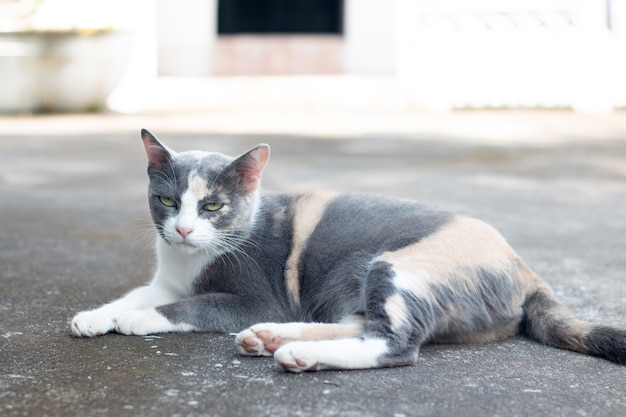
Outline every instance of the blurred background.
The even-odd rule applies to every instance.
[[[17,113],[108,109],[118,113],[220,109],[264,109],[411,111],[420,110],[445,112],[456,109],[570,109],[584,113],[603,113],[626,107],[626,0],[332,0],[0,0],[0,113]]]

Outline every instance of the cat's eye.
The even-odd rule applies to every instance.
[[[159,201],[164,205],[168,207],[172,207],[176,206],[176,202],[172,199],[168,197],[163,196],[159,196]]]
[[[211,202],[204,205],[204,209],[208,211],[217,211],[221,209],[224,205],[223,203],[215,202]]]

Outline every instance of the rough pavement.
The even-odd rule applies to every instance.
[[[149,279],[153,257],[151,228],[146,201],[145,157],[138,133],[142,126],[151,129],[175,149],[195,148],[237,154],[262,141],[271,144],[273,153],[263,184],[268,189],[299,190],[317,188],[371,192],[419,200],[476,216],[496,226],[536,271],[551,283],[562,300],[581,317],[626,326],[626,114],[614,115],[611,135],[590,127],[591,136],[581,137],[580,130],[552,131],[511,143],[471,141],[457,129],[448,135],[376,133],[332,139],[312,136],[178,133],[175,124],[167,132],[139,123],[131,130],[109,129],[110,118],[101,119],[102,134],[71,125],[72,117],[66,118],[69,135],[59,128],[48,131],[34,118],[26,129],[5,130],[0,138],[0,412],[1,416],[332,416],[621,416],[626,415],[626,368],[598,359],[543,346],[522,338],[486,345],[434,345],[424,347],[417,366],[377,370],[291,374],[279,370],[270,359],[238,357],[230,334],[169,334],[147,337],[111,335],[92,339],[71,338],[68,323],[75,313],[116,297]],[[448,132],[458,116],[442,117],[441,132]],[[503,120],[495,113],[494,122]]]

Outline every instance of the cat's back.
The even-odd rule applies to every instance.
[[[330,250],[336,255],[342,253],[346,254],[356,250],[376,252],[383,250],[393,250],[410,244],[434,233],[453,219],[455,215],[414,201],[401,200],[366,194],[356,193],[312,192],[290,196],[289,200],[280,195],[275,195],[273,199],[282,199],[290,204],[288,212],[291,220],[293,247],[311,250],[320,253]]]

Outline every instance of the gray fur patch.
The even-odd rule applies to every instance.
[[[434,233],[452,219],[452,214],[436,211],[425,206],[414,203],[373,197],[368,195],[347,194],[335,197],[327,207],[318,225],[311,234],[299,262],[299,271],[302,305],[301,319],[317,321],[336,321],[341,318],[337,315],[360,313],[363,308],[363,288],[371,267],[379,255],[387,251],[393,251],[412,244]]]

